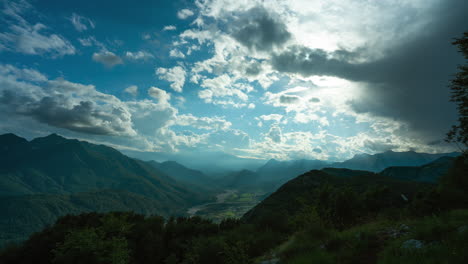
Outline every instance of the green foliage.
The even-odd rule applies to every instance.
[[[465,62],[465,65],[458,66],[459,72],[457,73],[449,86],[451,90],[451,101],[456,103],[457,108],[459,116],[458,119],[458,124],[454,125],[448,134],[446,139],[448,142],[461,143],[464,147],[463,151],[466,154],[468,147],[468,66]],[[462,53],[466,60],[468,60],[468,32],[465,32],[461,38],[455,39],[456,40],[452,43],[457,46],[460,52]]]

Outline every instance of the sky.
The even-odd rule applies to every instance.
[[[159,156],[190,155],[213,157],[213,152],[253,159],[301,159],[344,160],[356,154],[388,151],[449,152],[457,149],[443,140],[457,116],[454,104],[450,102],[448,85],[463,57],[450,42],[468,29],[468,2],[463,0],[258,0],[137,1],[109,0],[90,1],[34,0],[24,1],[0,0],[0,133],[15,133],[28,139],[53,133],[112,146],[123,151],[153,153]]]

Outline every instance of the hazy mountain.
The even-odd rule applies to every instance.
[[[184,153],[186,154],[174,153],[139,152],[137,151],[123,150],[125,154],[139,159],[148,161],[153,160],[159,162],[168,161],[175,161],[189,168],[200,171],[209,176],[222,176],[229,172],[238,171],[245,169],[250,170],[256,170],[265,163],[265,160],[256,159],[242,158],[222,152]]]
[[[182,165],[175,161],[168,161],[160,163],[155,161],[149,161],[148,164],[170,176],[180,182],[192,186],[196,186],[203,189],[210,189],[217,188],[216,184],[214,179],[205,175],[205,174],[200,171],[188,168]]]
[[[316,160],[307,160],[303,159],[299,160],[284,161],[280,161],[272,159],[265,164],[256,171],[258,174],[261,181],[277,181],[284,182],[313,169],[320,169],[330,164],[324,161]]]
[[[389,167],[384,170],[380,173],[381,175],[399,179],[416,181],[427,182],[431,182],[435,183],[442,176],[449,171],[450,168],[454,166],[456,158],[446,156],[448,157],[441,157],[434,161],[422,166],[399,166]]]
[[[386,152],[372,155],[366,154],[360,154],[356,155],[352,158],[343,162],[337,162],[330,165],[330,167],[340,168],[344,168],[356,170],[365,170],[375,172],[379,172],[389,167],[394,166],[420,166],[431,162],[437,159],[445,156],[454,157],[461,155],[455,152],[451,153],[427,154],[429,153],[418,153],[413,151],[403,152],[398,152],[388,151]]]
[[[176,208],[188,206],[201,200],[202,196],[190,190],[165,174],[144,162],[127,157],[114,149],[103,145],[96,145],[81,141],[67,139],[54,134],[41,138],[37,138],[29,142],[11,134],[0,136],[0,155],[7,158],[2,160],[0,166],[0,195],[16,195],[42,193],[49,193],[63,194],[94,191],[104,189],[122,190],[145,196]]]

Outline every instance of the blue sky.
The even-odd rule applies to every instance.
[[[443,143],[444,134],[455,121],[456,112],[449,100],[448,82],[462,58],[449,42],[467,29],[465,1],[416,0],[412,1],[353,1],[349,0],[233,1],[220,0],[178,1],[16,1],[2,0],[1,4],[0,35],[0,133],[12,132],[30,138],[55,132],[67,136],[110,145],[122,150],[176,154],[222,152],[240,157],[256,158],[341,160],[359,153],[374,153],[388,150],[401,151],[442,152],[454,150],[453,146]]]

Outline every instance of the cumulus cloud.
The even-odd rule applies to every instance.
[[[204,79],[201,84],[204,89],[198,92],[198,96],[202,99],[207,103],[211,103],[225,105],[231,105],[239,107],[245,107],[249,105],[244,102],[248,101],[248,97],[247,93],[252,91],[253,89],[251,86],[240,83],[236,83],[228,74],[224,74],[217,77],[210,79]],[[222,98],[227,97],[231,99],[227,101],[217,100],[217,98]],[[245,103],[240,104],[237,104],[232,97],[234,97],[238,100]]]
[[[186,115],[179,115],[175,121],[175,125],[184,126],[191,126],[199,129],[210,130],[222,130],[224,131],[230,128],[232,124],[231,122],[227,121],[223,118],[219,117],[198,117],[191,115],[193,114],[188,114]]]
[[[169,52],[170,57],[181,58],[185,58],[185,56],[180,50],[176,49],[174,49],[170,50],[170,54]]]
[[[145,51],[141,51],[133,52],[128,51],[125,53],[125,57],[128,59],[133,60],[145,60],[150,59],[155,57],[152,54]]]
[[[132,85],[130,86],[125,89],[124,88],[124,92],[125,92],[135,97],[138,95],[138,87],[136,85]]]
[[[156,75],[158,75],[160,79],[166,80],[167,81],[171,83],[170,86],[174,91],[178,92],[182,92],[184,84],[185,84],[186,73],[184,69],[180,66],[176,66],[172,68],[157,68],[156,71]]]
[[[32,24],[30,23],[22,17],[22,12],[32,7],[25,2],[10,2],[6,1],[2,12],[4,15],[2,20],[8,27],[8,31],[2,32],[0,34],[0,51],[3,49],[31,55],[40,55],[45,54],[50,55],[53,57],[61,57],[65,55],[72,55],[76,53],[75,47],[66,39],[64,37],[57,34],[51,33],[48,27],[41,23]]]
[[[289,33],[285,24],[274,14],[272,14],[262,7],[256,7],[245,12],[233,31],[232,36],[243,45],[251,49],[262,51],[270,51],[275,47],[279,47],[283,45],[291,38],[291,34]]]
[[[124,103],[120,102],[116,97],[98,92],[92,85],[85,85],[69,82],[63,79],[49,80],[31,70],[16,68],[10,65],[0,65],[0,70],[3,74],[0,79],[0,99],[2,112],[30,117],[38,122],[53,126],[83,133],[101,135],[119,135],[124,136],[137,135],[132,126],[131,115]]]
[[[283,115],[277,114],[270,114],[268,115],[262,115],[258,117],[257,118],[257,119],[265,121],[274,121],[279,122],[283,117]]]
[[[282,104],[292,104],[296,103],[300,101],[300,98],[298,96],[292,95],[281,95],[279,98],[279,102]]]
[[[164,26],[163,31],[173,31],[177,29],[176,26],[172,25],[166,25],[168,26]]]
[[[119,64],[123,64],[123,62],[121,58],[112,52],[108,51],[102,51],[98,53],[93,53],[92,58],[95,61],[101,63],[110,68],[115,66]]]
[[[273,141],[273,142],[277,143],[281,143],[283,136],[282,137],[282,132],[281,128],[275,125],[273,125],[272,127],[271,125],[269,132],[267,133],[267,137]]]
[[[88,27],[94,29],[95,27],[95,26],[94,22],[90,19],[83,16],[81,16],[75,13],[74,12],[70,18],[69,18],[76,30],[80,32],[88,30]]]
[[[190,17],[194,15],[194,12],[191,10],[189,9],[182,9],[177,12],[177,17],[180,19],[188,19],[186,18]]]
[[[169,101],[171,97],[170,94],[163,90],[156,87],[150,87],[148,90],[148,95],[158,100],[159,103],[162,104],[169,105]]]

